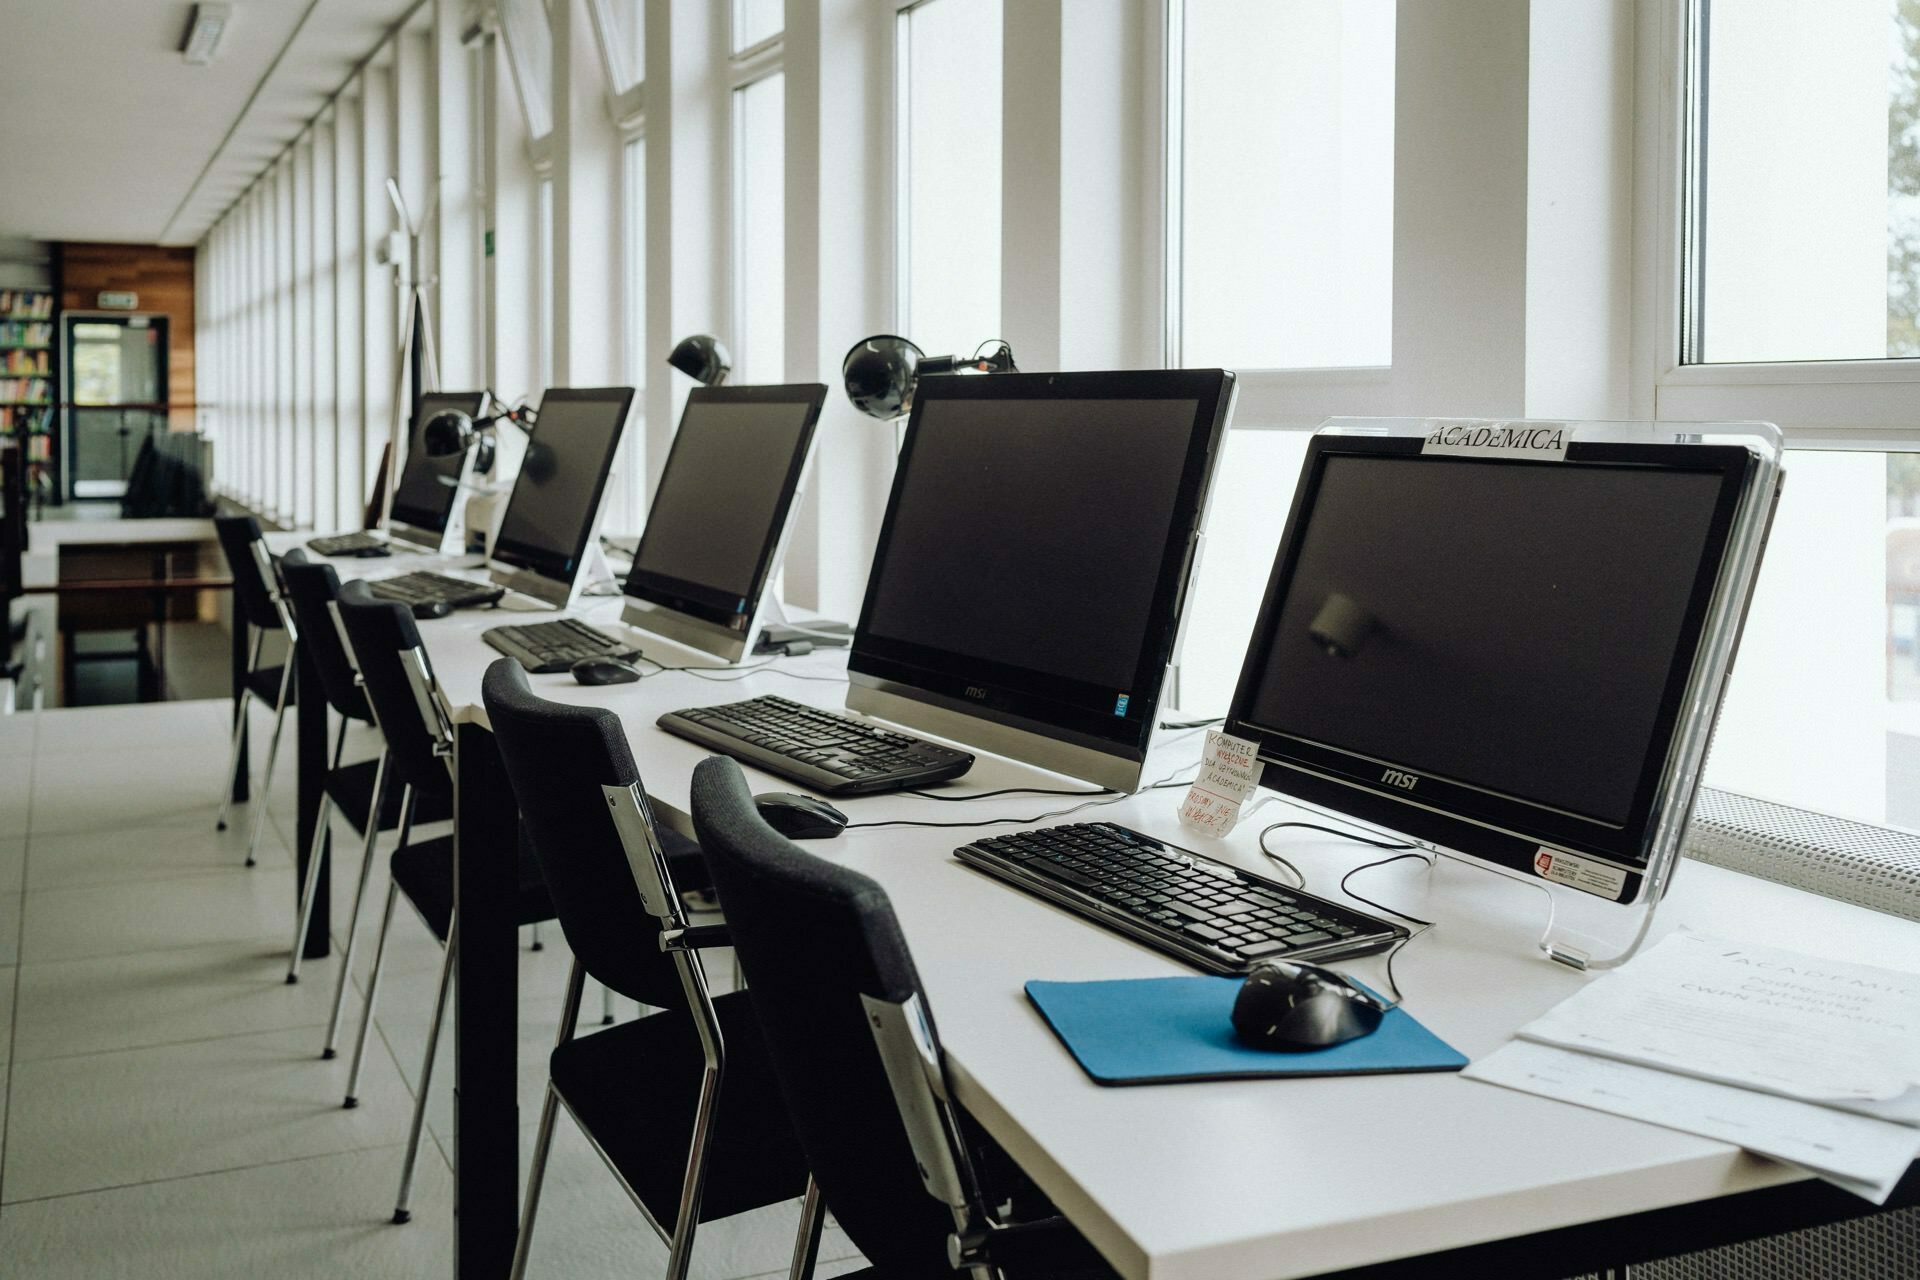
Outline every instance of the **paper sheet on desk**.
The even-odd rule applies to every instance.
[[[1832,960],[1684,932],[1672,935],[1613,973],[1604,975],[1517,1033],[1521,1038],[1920,1125],[1920,975]]]
[[[1199,773],[1179,809],[1179,819],[1185,828],[1200,834],[1221,838],[1229,834],[1238,821],[1242,804],[1255,788],[1260,770],[1256,744],[1216,730],[1208,730]]]
[[[1462,1076],[1735,1144],[1747,1150],[1800,1167],[1877,1204],[1882,1204],[1920,1151],[1920,1131],[1899,1124],[1803,1102],[1541,1044],[1514,1042],[1467,1067]]]

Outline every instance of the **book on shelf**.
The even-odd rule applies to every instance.
[[[52,343],[52,326],[49,322],[0,321],[0,349],[13,348],[50,348]]]
[[[43,405],[50,403],[50,381],[43,377],[0,377],[0,403]]]
[[[38,375],[43,378],[51,374],[51,353],[47,350],[12,349],[0,353],[0,372],[15,375]]]
[[[0,290],[0,319],[49,319],[53,316],[54,302],[52,292],[42,290],[14,288]]]

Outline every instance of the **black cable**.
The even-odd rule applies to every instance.
[[[905,793],[921,798],[943,802],[964,802],[1011,794],[1024,794],[1079,797],[1117,794],[1111,789],[1104,788],[1089,790],[1010,787],[968,794],[944,794],[937,792],[909,789]]]
[[[1179,721],[1162,720],[1158,724],[1158,728],[1162,730],[1179,730],[1205,728],[1225,723],[1226,717],[1222,716],[1208,718]]]
[[[1407,859],[1419,860],[1431,867],[1432,857],[1418,852],[1401,852],[1389,857],[1362,864],[1349,870],[1339,881],[1340,892],[1357,901],[1420,927],[1389,950],[1385,962],[1386,977],[1395,1007],[1404,1000],[1393,972],[1394,961],[1411,941],[1433,928],[1434,922],[1412,916],[1352,891],[1348,881],[1361,872]],[[1261,830],[1258,839],[1259,850],[1270,860],[1286,868],[1299,882],[1299,888],[1306,889],[1306,877],[1291,861],[1269,849],[1266,843],[1269,833],[1284,828],[1296,828],[1314,830],[1373,847],[1390,850],[1414,850],[1417,846],[1405,843],[1382,841],[1315,823],[1290,821],[1271,824]]]
[[[1028,825],[1053,818],[1071,815],[1087,808],[1112,804],[1127,799],[1136,792],[1107,794],[1064,809],[1036,815],[989,818],[971,821],[891,820],[847,824],[845,830],[891,827],[951,828],[976,828],[1007,824]],[[1174,780],[1170,778],[1141,788],[1142,792],[1189,785],[1191,780]],[[1091,794],[1064,792],[1060,794]]]
[[[668,665],[641,653],[632,660],[646,662],[657,669],[649,675],[669,673],[683,673],[714,682],[734,682],[762,672],[797,680],[843,684],[847,682],[847,677],[808,674],[778,669],[768,671],[786,655],[777,655],[748,666],[729,669]]]
[[[1423,927],[1431,927],[1434,922],[1416,917],[1374,901],[1349,889],[1348,881],[1359,872],[1409,859],[1419,860],[1431,867],[1431,857],[1418,853],[1402,853],[1391,857],[1360,865],[1348,871],[1341,879],[1339,889],[1345,894],[1376,909]],[[1413,847],[1388,845],[1383,847]],[[1378,844],[1371,840],[1363,843]]]

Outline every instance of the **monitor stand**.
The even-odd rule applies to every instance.
[[[780,597],[770,592],[765,599],[758,636],[753,651],[757,654],[780,653],[791,655],[806,653],[815,648],[850,646],[853,628],[847,623],[814,617],[803,624],[794,622]]]
[[[1426,861],[1424,893],[1430,900],[1439,862],[1463,868],[1479,876],[1493,876],[1531,888],[1544,897],[1545,921],[1536,945],[1542,957],[1580,971],[1606,971],[1629,961],[1647,940],[1657,906],[1667,890],[1671,872],[1648,870],[1641,900],[1625,904],[1481,860],[1429,842],[1410,840],[1406,835],[1281,793],[1279,798],[1298,809],[1322,815],[1358,835],[1390,842],[1405,842],[1405,853]],[[1470,918],[1458,913],[1450,927],[1470,927]],[[1362,891],[1376,897],[1382,890],[1362,886]],[[1400,851],[1381,853],[1381,861]]]

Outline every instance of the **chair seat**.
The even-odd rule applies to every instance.
[[[671,1231],[677,1215],[704,1059],[692,1017],[675,1009],[571,1040],[552,1051],[550,1080],[571,1111],[658,1224]],[[726,1051],[700,1218],[705,1223],[803,1195],[807,1176],[804,1156],[795,1137],[747,993],[735,991],[713,1000]]]
[[[251,692],[270,709],[274,706],[278,697],[283,666],[272,666],[249,671],[244,679]],[[297,698],[297,688],[291,686],[288,690],[287,707],[295,706]]]
[[[408,845],[394,852],[390,861],[391,877],[437,939],[444,943],[449,933],[454,906],[454,850],[451,836]],[[516,923],[523,925],[553,920],[555,913],[548,890],[533,859],[524,850],[520,859]]]
[[[364,834],[366,817],[372,805],[373,789],[378,766],[377,761],[370,760],[347,765],[332,771],[325,780],[326,791],[336,807],[357,832]],[[416,792],[414,820],[415,826],[449,820],[454,816],[450,784],[445,791]],[[399,825],[403,787],[396,783],[388,787],[380,815],[379,830],[391,830]]]

